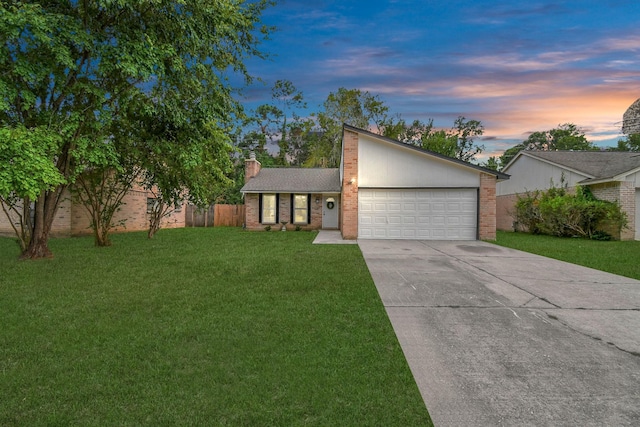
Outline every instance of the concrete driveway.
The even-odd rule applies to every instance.
[[[359,245],[425,402],[436,426],[507,425],[600,426],[640,425],[640,281],[610,274],[482,242],[450,242],[359,240]]]

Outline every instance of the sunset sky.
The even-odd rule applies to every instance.
[[[264,14],[264,22],[279,29],[261,48],[272,56],[268,61],[249,61],[250,72],[264,80],[266,85],[255,85],[246,92],[248,108],[270,101],[270,86],[278,79],[290,80],[302,92],[309,106],[307,112],[318,111],[329,93],[341,87],[362,89],[380,97],[393,113],[399,113],[406,121],[434,119],[435,126],[450,128],[457,116],[479,120],[486,126],[482,142],[487,147],[483,158],[494,155],[527,138],[530,132],[550,129],[564,123],[574,123],[585,131],[588,138],[601,146],[615,145],[621,134],[622,114],[640,95],[640,4],[638,0],[520,1],[449,0],[443,1],[281,0]]]

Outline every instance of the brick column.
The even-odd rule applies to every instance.
[[[634,182],[626,181],[622,181],[620,184],[618,200],[621,206],[621,208],[627,215],[627,226],[622,228],[620,235],[620,240],[635,240],[635,224],[637,212],[636,213],[635,190]]]
[[[627,214],[627,227],[623,227],[619,234],[617,229],[610,226],[604,225],[604,230],[612,235],[615,239],[626,240],[635,240],[635,219],[637,214],[635,207],[635,188],[632,182],[628,181],[619,181],[617,182],[609,182],[590,186],[592,193],[597,199],[617,203],[619,203],[621,210]]]
[[[479,203],[479,210],[478,214],[479,218],[478,231],[478,236],[480,240],[496,240],[496,190],[497,176],[481,173],[480,176]]]
[[[344,129],[343,134],[342,160],[343,172],[342,176],[341,213],[341,231],[344,239],[357,239],[358,235],[358,133]]]

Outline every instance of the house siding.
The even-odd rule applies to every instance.
[[[409,146],[377,141],[367,135],[360,135],[358,143],[358,187],[363,188],[423,188],[427,187],[436,188],[479,188],[479,172],[446,160],[415,150]]]
[[[553,186],[558,187],[561,185],[565,185],[569,187],[575,187],[577,183],[590,177],[585,174],[580,174],[522,154],[509,169],[504,171],[511,175],[509,180],[499,182],[497,185],[497,196],[520,194],[535,190],[545,190]]]

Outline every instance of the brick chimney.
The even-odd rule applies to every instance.
[[[249,159],[245,159],[245,178],[244,182],[246,183],[252,178],[256,176],[259,172],[261,168],[261,163],[256,160],[255,152],[251,151],[249,157]]]

